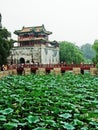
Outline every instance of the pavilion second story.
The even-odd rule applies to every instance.
[[[46,30],[43,24],[42,26],[28,27],[24,27],[20,30],[16,30],[14,33],[18,36],[18,41],[17,39],[18,44],[20,47],[27,46],[34,46],[35,44],[38,45],[50,43],[51,45],[51,42],[49,40],[49,35],[53,33],[51,32]]]

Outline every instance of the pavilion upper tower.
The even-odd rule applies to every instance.
[[[42,26],[30,27],[24,27],[20,30],[17,30],[14,32],[17,36],[18,34],[18,40],[19,46],[23,46],[21,47],[26,46],[34,46],[36,44],[41,45],[39,44],[44,44],[49,43],[49,37],[48,36],[53,33],[51,32],[46,30],[43,24]]]

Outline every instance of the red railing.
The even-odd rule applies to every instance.
[[[22,64],[24,68],[33,68],[31,69],[36,68],[44,68],[48,70],[50,69],[50,70],[54,68],[61,68],[63,70],[67,70],[65,71],[69,70],[73,70],[74,67],[78,67],[84,70],[90,70],[91,67],[95,67],[95,65],[93,64],[65,64],[67,65],[61,64]],[[15,69],[20,65],[15,64],[11,65],[7,65],[7,69],[9,70],[11,69]]]

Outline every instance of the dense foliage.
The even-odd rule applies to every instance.
[[[11,47],[13,46],[11,45],[15,42],[11,39],[11,35],[9,31],[8,33],[8,30],[5,28],[0,28],[0,66],[2,66],[2,65],[7,63],[7,57],[9,56]]]
[[[73,62],[74,63],[80,63],[84,61],[84,59],[83,55],[80,50],[79,47],[75,46],[75,44],[69,42],[63,41],[64,42],[60,42],[59,46],[60,44],[60,61],[63,62],[69,63],[69,64]]]
[[[98,64],[98,40],[95,40],[94,44],[93,45],[94,50],[96,51],[96,55],[93,60],[94,63]]]
[[[64,76],[56,75],[39,75],[17,76],[10,76],[6,77],[1,80],[0,81],[0,129],[11,130],[64,130],[97,130],[98,128],[98,77],[94,77],[90,75],[87,74],[83,75],[76,75],[69,73],[66,72]]]
[[[94,50],[95,48],[96,53],[98,53],[98,40],[95,40],[94,44],[93,45]]]
[[[87,44],[82,45],[80,49],[81,49],[81,53],[82,52],[85,59],[86,64],[87,63],[92,62],[92,60],[95,56],[95,52],[93,48],[92,49],[92,45],[87,43]]]

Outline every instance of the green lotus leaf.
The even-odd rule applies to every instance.
[[[71,117],[72,115],[68,113],[63,113],[65,114],[58,115],[61,117],[67,119]]]
[[[6,121],[6,116],[2,115],[0,115],[0,121]]]
[[[7,108],[5,109],[0,111],[0,113],[4,114],[5,115],[9,114],[13,112],[13,109],[11,108]]]
[[[3,125],[5,129],[6,128],[8,130],[13,128],[17,128],[18,126],[18,124],[17,123],[9,122],[7,123],[6,123]]]
[[[29,115],[27,118],[28,122],[31,123],[37,123],[39,120],[40,119],[36,116]]]
[[[47,130],[45,128],[37,127],[39,128],[35,128],[34,130]]]
[[[74,119],[74,125],[83,125],[83,122],[77,119]]]
[[[74,126],[66,122],[63,122],[63,128],[64,128],[68,130],[74,130],[76,128]]]

